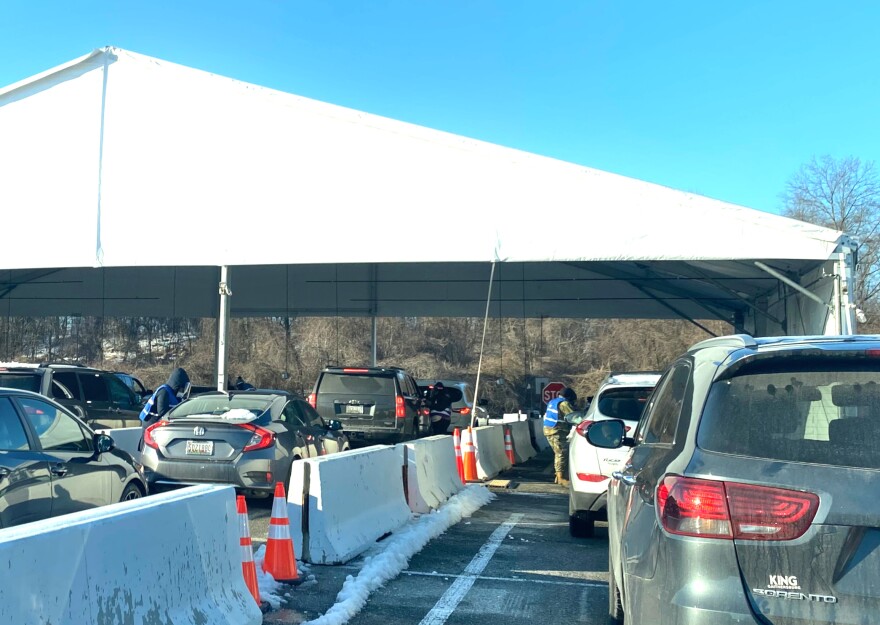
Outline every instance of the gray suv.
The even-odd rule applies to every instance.
[[[342,423],[345,431],[351,441],[398,442],[412,439],[421,435],[427,429],[427,419],[421,415],[422,399],[419,389],[413,377],[404,370],[396,367],[327,367],[319,375],[308,401],[326,421],[337,420]]]
[[[51,398],[72,412],[94,429],[107,429],[141,426],[139,415],[144,402],[112,372],[78,365],[47,363],[42,364],[0,363],[0,386],[32,391]]]
[[[754,338],[738,335],[711,339],[696,345],[674,362],[659,380],[633,438],[629,438],[621,420],[598,421],[587,427],[587,438],[594,446],[606,448],[632,447],[627,463],[614,473],[608,492],[609,550],[609,612],[612,620],[663,625],[792,624],[849,624],[875,622],[880,611],[880,498],[876,497],[880,474],[880,336]]]

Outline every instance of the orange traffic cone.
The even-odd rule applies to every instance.
[[[473,442],[473,434],[470,427],[463,431],[462,444],[464,477],[466,482],[471,481],[478,481],[475,448]]]
[[[265,554],[262,567],[264,572],[270,573],[276,581],[287,583],[295,583],[299,581],[292,539],[290,535],[290,531],[285,490],[283,483],[276,483]]]
[[[505,452],[509,461],[510,461],[511,465],[515,465],[515,457],[512,442],[510,428],[506,426],[505,431],[504,441],[505,447]]]
[[[461,445],[461,432],[460,428],[455,428],[453,434],[454,447],[459,478],[463,482],[465,481]]]
[[[240,544],[241,548],[243,577],[248,589],[259,607],[261,603],[258,585],[257,575],[252,548],[252,543],[249,530],[249,525],[246,502],[244,496],[239,495],[237,498],[237,510],[239,518],[240,530]]]

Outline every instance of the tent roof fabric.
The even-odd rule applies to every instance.
[[[109,46],[0,90],[0,195],[7,235],[0,253],[0,294],[8,315],[108,315],[207,316],[218,313],[218,266],[232,266],[233,315],[480,316],[485,312],[490,261],[501,261],[492,293],[492,316],[741,319],[746,313],[784,330],[792,323],[822,331],[829,306],[806,301],[754,264],[759,260],[819,293],[823,303],[833,296],[833,268],[826,263],[853,242],[840,232],[601,171],[264,88]]]
[[[103,49],[0,91],[0,133],[9,149],[0,150],[0,201],[24,221],[39,213],[59,230],[38,250],[28,241],[18,241],[2,255],[2,268],[81,266],[195,266],[365,262],[590,261],[762,259],[826,260],[842,240],[839,232],[605,172],[279,92],[115,48]],[[165,244],[145,248],[142,235],[148,231]]]

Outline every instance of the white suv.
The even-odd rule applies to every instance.
[[[619,470],[630,450],[626,448],[611,450],[597,448],[590,444],[585,437],[586,428],[593,422],[609,419],[622,419],[628,431],[634,430],[638,423],[649,396],[660,377],[659,372],[610,373],[602,383],[586,411],[571,413],[565,418],[575,426],[569,433],[569,526],[572,537],[592,537],[595,520],[606,520],[606,494],[612,471]]]

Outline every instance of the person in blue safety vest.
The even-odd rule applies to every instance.
[[[548,402],[543,423],[543,431],[554,453],[555,483],[565,486],[569,486],[569,481],[566,477],[568,472],[568,449],[566,440],[570,427],[563,417],[569,413],[575,410],[575,403],[577,399],[577,393],[571,388],[567,387],[562,390],[558,396]]]
[[[188,396],[191,384],[187,372],[182,368],[178,367],[172,371],[166,383],[158,387],[145,405],[140,414],[143,429],[159,420],[162,416]]]

